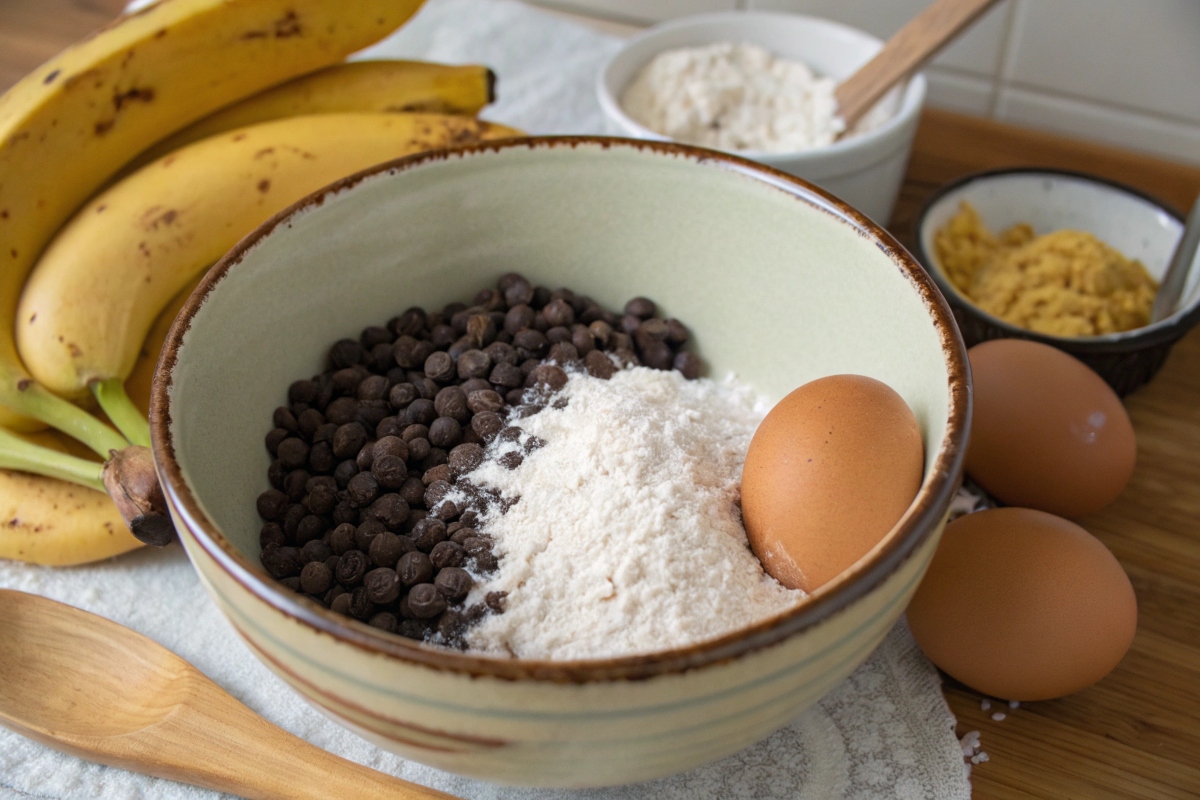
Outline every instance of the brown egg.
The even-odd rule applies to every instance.
[[[1132,643],[1137,624],[1137,603],[1130,581],[1114,556],[1101,542],[1073,522],[1040,511],[1017,508],[999,508],[969,514],[948,525],[928,571],[907,610],[908,622],[916,641],[935,664],[957,680],[985,694],[1017,701],[1051,699],[1081,690],[1104,677],[1117,665]]]
[[[1074,519],[1103,508],[1118,496],[1130,479],[1136,458],[1136,442],[1130,420],[1118,397],[1099,376],[1077,359],[1055,348],[1035,342],[1007,339],[985,342],[969,350],[974,389],[973,419],[965,469],[976,482],[1006,504],[1034,508]]]
[[[900,519],[916,495],[923,477],[924,447],[918,423],[904,400],[885,383],[860,375],[836,375],[815,380],[793,391],[773,408],[759,426],[749,448],[742,478],[742,513],[751,547],[769,573],[787,587],[813,591],[853,564],[877,544]]]

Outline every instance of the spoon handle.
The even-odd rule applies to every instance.
[[[194,669],[184,678],[188,699],[177,706],[174,712],[135,737],[127,764],[112,763],[165,778],[234,794],[253,800],[327,800],[331,798],[365,800],[388,798],[395,800],[454,800],[451,795],[392,777],[324,751],[271,724],[219,688]],[[140,745],[153,741],[153,752],[146,752]]]
[[[1151,322],[1157,322],[1169,316],[1174,312],[1185,285],[1191,267],[1194,262],[1200,243],[1200,198],[1197,198],[1187,218],[1183,232],[1174,252],[1155,298],[1151,316]]]
[[[935,0],[888,40],[874,58],[839,85],[835,91],[840,114],[849,129],[894,85],[939,51],[951,39],[998,0]]]

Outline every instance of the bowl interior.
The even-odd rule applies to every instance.
[[[1089,232],[1132,259],[1139,260],[1155,280],[1161,280],[1182,233],[1183,223],[1152,200],[1116,185],[1071,174],[1035,171],[1021,172],[1017,171],[981,176],[952,187],[930,204],[919,224],[920,245],[934,269],[940,271],[935,248],[935,235],[956,213],[964,200],[974,206],[984,223],[994,234],[1018,223],[1030,223],[1038,235],[1068,228]],[[1169,325],[1200,303],[1200,258],[1198,254],[1173,314],[1157,324],[1127,332],[1087,338],[1094,340],[1121,338]],[[943,275],[941,283],[969,302]]]
[[[924,433],[927,467],[925,493],[952,480],[960,443],[946,421],[953,410],[961,427],[966,409],[952,406],[952,385],[960,387],[959,344],[950,325],[934,323],[942,302],[917,268],[905,269],[906,255],[883,244],[854,213],[785,175],[707,151],[618,140],[595,141],[546,139],[425,156],[349,181],[272,222],[240,253],[237,249],[198,289],[167,345],[180,336],[173,366],[159,368],[154,392],[184,484],[211,525],[255,564],[259,551],[255,497],[268,487],[264,437],[291,381],[321,371],[329,344],[416,305],[431,307],[469,298],[510,269],[550,287],[567,286],[617,310],[633,295],[648,295],[691,327],[694,345],[715,378],[734,373],[772,401],[813,378],[847,371],[873,376],[893,386],[914,410]]]
[[[796,14],[739,11],[696,15],[658,25],[635,37],[610,61],[600,77],[601,101],[607,112],[632,134],[645,138],[662,140],[667,138],[645,127],[626,115],[619,103],[625,89],[641,69],[661,52],[677,48],[704,45],[724,41],[747,42],[759,45],[779,56],[805,63],[820,74],[843,80],[872,58],[883,45],[880,39],[838,22]],[[742,151],[738,154],[771,163],[771,159],[839,150],[862,145],[900,124],[900,110],[915,113],[921,102],[920,79],[900,83],[878,102],[890,115],[888,121],[875,130],[836,142],[832,145],[796,154],[767,153]]]

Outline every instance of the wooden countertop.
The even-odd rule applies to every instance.
[[[1151,384],[1126,399],[1139,442],[1138,464],[1131,485],[1112,507],[1081,522],[1112,549],[1131,576],[1139,600],[1141,624],[1132,650],[1114,673],[1094,687],[1065,699],[1022,706],[997,723],[981,710],[979,695],[949,683],[945,694],[959,721],[959,734],[978,729],[991,760],[973,768],[972,781],[979,800],[1019,798],[1200,798],[1200,329],[1195,330],[1176,346],[1162,371]],[[904,242],[911,242],[911,222],[926,195],[937,186],[966,173],[989,168],[1038,165],[1082,170],[1133,185],[1185,211],[1200,192],[1199,168],[930,109],[923,116],[902,193],[891,227]],[[65,46],[113,17],[123,5],[122,0],[1,0],[0,5],[0,90]]]

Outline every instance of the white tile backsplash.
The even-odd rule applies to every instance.
[[[1200,165],[1200,0],[1002,0],[932,62],[927,71],[930,105],[1110,144]],[[543,5],[647,24],[692,13],[737,8],[790,11],[834,18],[886,39],[932,0],[532,0]]]
[[[975,116],[988,116],[992,110],[996,90],[994,81],[932,66],[925,70],[928,86],[927,101],[929,105]]]
[[[1004,78],[1015,85],[1072,95],[1078,98],[1200,123],[1200,0],[1036,0],[1021,3],[1013,23]]]
[[[997,119],[1021,126],[1039,128],[1137,150],[1176,160],[1200,165],[1200,127],[1143,114],[1134,113],[1072,98],[1013,88],[1004,88],[1000,90],[996,111]]]
[[[623,21],[652,23],[690,14],[734,9],[738,7],[738,0],[534,0],[534,4],[546,6],[563,10],[597,14],[616,18]]]
[[[929,4],[929,0],[747,0],[747,7],[752,9],[789,11],[834,19],[867,31],[885,40]],[[1010,0],[1006,0],[982,16],[934,60],[935,64],[981,74],[990,77],[998,69],[1008,23]]]

